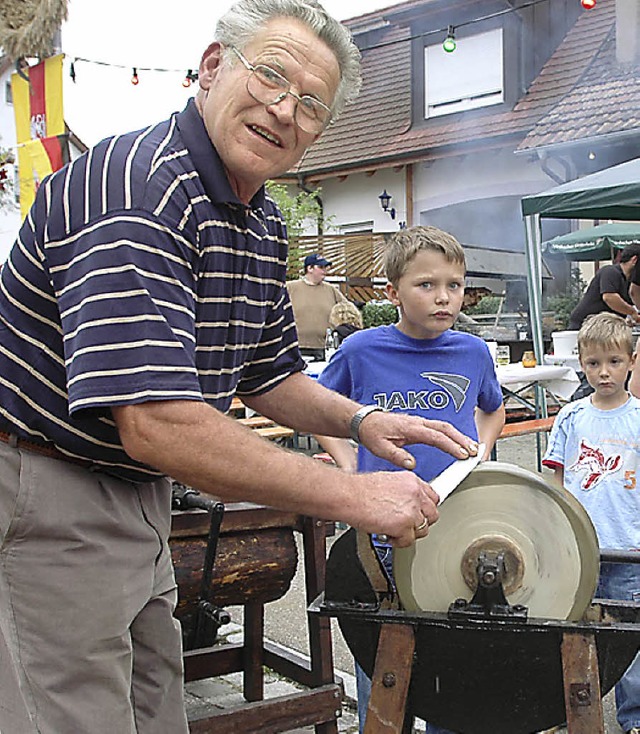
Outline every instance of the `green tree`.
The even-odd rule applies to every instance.
[[[287,186],[269,180],[266,185],[267,190],[278,206],[286,222],[289,241],[288,266],[287,270],[289,278],[295,279],[298,275],[300,256],[300,249],[297,245],[298,239],[305,230],[305,222],[311,219],[317,220],[322,228],[326,227],[328,223],[324,220],[321,202],[321,189],[319,188],[312,192],[300,190],[294,197],[289,192]]]
[[[0,209],[9,208],[15,205],[13,194],[13,186],[11,166],[14,162],[13,154],[0,146]]]
[[[555,319],[556,328],[561,330],[566,328],[568,324],[571,312],[580,300],[585,290],[587,284],[581,275],[580,270],[576,263],[571,265],[567,287],[564,293],[549,296],[547,300],[546,310],[553,312]]]

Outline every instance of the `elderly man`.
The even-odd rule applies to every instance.
[[[329,316],[334,305],[348,301],[339,290],[325,281],[327,269],[332,263],[314,252],[304,258],[304,274],[301,279],[287,282],[287,288],[293,309],[299,341],[300,351],[303,356],[322,361],[325,357],[326,330],[330,327]]]
[[[379,412],[328,391],[304,375],[285,280],[287,248],[283,219],[262,184],[292,166],[358,88],[358,53],[346,30],[312,0],[240,0],[218,23],[215,39],[201,58],[198,95],[182,112],[151,128],[105,141],[43,182],[2,273],[0,288],[0,541],[0,730],[7,733],[182,734],[187,732],[182,695],[182,660],[179,631],[172,615],[177,596],[167,543],[170,520],[171,478],[226,499],[241,499],[349,523],[406,545],[425,535],[437,516],[435,492],[409,471],[343,476],[303,455],[274,447],[225,414],[235,393],[258,412],[306,432],[353,437],[403,469],[414,468],[404,444],[429,443],[461,458],[477,451],[474,443],[446,424]]]

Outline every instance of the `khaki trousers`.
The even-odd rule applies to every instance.
[[[171,484],[166,480],[137,485],[0,443],[0,733],[11,734],[186,734],[188,729],[184,712],[181,637],[173,612],[177,594],[167,541],[170,525]]]

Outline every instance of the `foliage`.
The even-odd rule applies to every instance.
[[[11,153],[4,149],[0,148],[0,210],[14,206],[12,172],[11,166],[13,163],[13,157]]]
[[[369,301],[363,306],[362,311],[364,329],[375,326],[392,324],[397,322],[399,318],[397,308],[392,304],[388,302],[381,302]]]
[[[488,296],[484,296],[476,305],[465,308],[465,313],[469,315],[480,314],[497,314],[502,298],[499,296],[490,295]]]
[[[581,298],[587,285],[582,277],[578,266],[574,265],[571,267],[566,292],[554,295],[548,297],[546,309],[554,313],[556,328],[562,330],[567,328],[570,314]]]
[[[289,242],[288,265],[287,269],[288,277],[297,278],[299,269],[300,250],[296,245],[297,238],[304,232],[306,220],[312,219],[324,221],[321,203],[321,189],[319,188],[312,192],[300,190],[295,196],[291,195],[285,185],[276,183],[268,180],[266,187],[269,194],[275,201],[286,222]]]
[[[303,234],[305,220],[322,218],[322,208],[320,203],[321,189],[317,189],[313,192],[308,192],[301,190],[294,196],[289,193],[287,187],[282,184],[277,184],[272,181],[267,181],[267,188],[269,195],[273,198],[285,219],[289,238],[295,238]]]

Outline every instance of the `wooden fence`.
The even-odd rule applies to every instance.
[[[289,271],[288,276],[293,279],[302,275],[304,258],[310,253],[318,253],[332,263],[327,280],[340,289],[352,301],[368,302],[373,299],[383,299],[386,281],[383,264],[384,254],[389,235],[379,234],[354,234],[343,235],[303,236],[292,240],[290,244]]]

